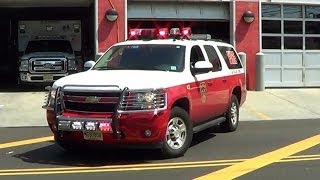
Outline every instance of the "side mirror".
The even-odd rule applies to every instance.
[[[86,71],[90,69],[95,65],[95,61],[90,60],[90,61],[85,62],[84,67],[84,71]]]
[[[210,62],[204,61],[199,61],[195,63],[193,70],[194,73],[206,73],[212,71],[213,67],[213,66]]]

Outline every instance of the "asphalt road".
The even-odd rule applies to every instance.
[[[241,122],[238,131],[231,133],[221,133],[217,127],[195,135],[192,146],[183,157],[172,159],[160,159],[156,151],[148,150],[115,150],[89,151],[71,154],[65,152],[50,140],[51,133],[47,127],[0,128],[0,180],[15,180],[44,179],[48,180],[65,179],[124,179],[149,179],[158,180],[169,179],[182,180],[199,178],[200,179],[228,179],[232,178],[249,180],[264,179],[319,179],[320,173],[320,148],[319,143],[320,119],[306,120],[250,121]],[[33,144],[35,138],[46,137]],[[28,141],[21,140],[33,139]]]

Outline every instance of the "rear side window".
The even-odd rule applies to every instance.
[[[204,45],[205,50],[208,56],[210,62],[212,63],[213,67],[213,71],[220,71],[222,69],[220,60],[218,55],[214,47],[210,45]]]
[[[218,48],[220,51],[226,63],[230,70],[231,69],[235,69],[242,68],[242,66],[240,60],[237,55],[235,51],[232,47],[218,46]]]

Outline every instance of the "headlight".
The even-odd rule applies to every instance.
[[[29,69],[29,67],[28,60],[23,60],[21,61],[20,62],[19,71],[28,71]]]
[[[46,108],[53,108],[55,99],[56,89],[52,89],[50,86],[49,91],[45,99],[45,105],[41,107]]]
[[[157,109],[158,110],[165,109],[166,107],[166,94],[165,90],[161,89],[162,90],[146,90],[132,91],[128,92],[124,98],[123,102],[121,102],[120,110],[127,111],[148,110],[153,110]]]
[[[136,97],[138,102],[146,102],[150,103],[154,101],[155,95],[154,93],[150,92],[147,92],[143,93],[137,93]]]
[[[73,59],[69,59],[71,60],[68,60],[68,70],[77,70],[76,60]]]

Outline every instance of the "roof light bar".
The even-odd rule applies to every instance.
[[[189,39],[196,40],[210,40],[211,39],[211,35],[209,34],[191,34],[189,38]]]
[[[170,32],[168,28],[162,28],[158,29],[158,30],[154,28],[142,29],[130,29],[129,32],[129,39],[153,39],[165,39],[169,38],[180,39],[190,39],[191,35],[192,35],[190,27],[184,27],[182,28],[172,28],[171,27]]]
[[[152,28],[153,29],[131,29],[129,32],[129,39],[156,39],[157,37],[157,30]]]

